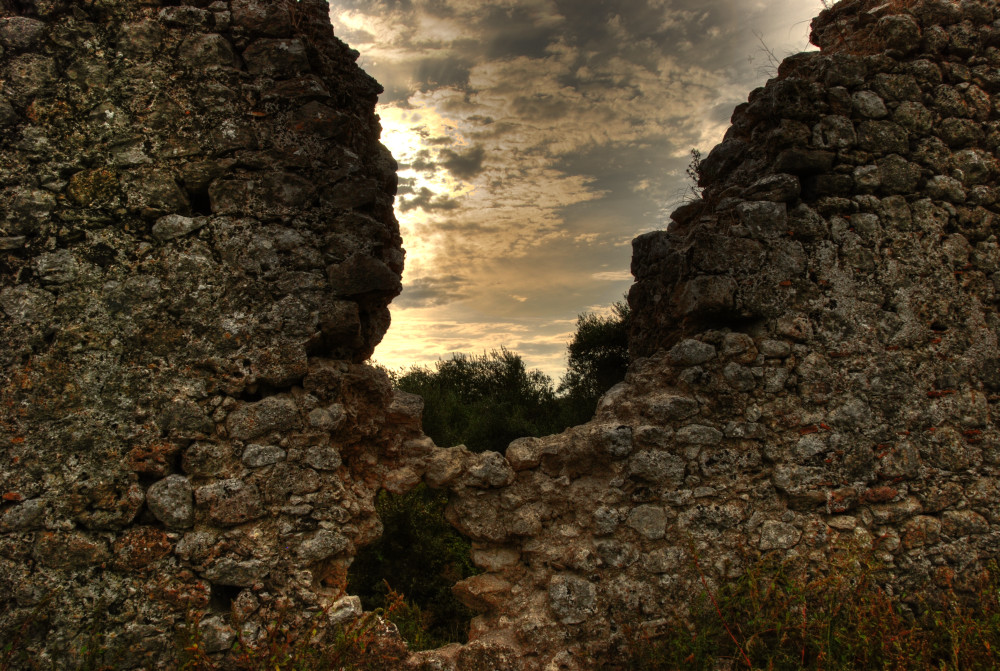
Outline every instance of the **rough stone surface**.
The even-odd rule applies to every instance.
[[[0,381],[0,639],[7,643],[44,609],[47,625],[18,644],[45,666],[82,669],[81,642],[97,630],[126,645],[121,668],[176,668],[177,636],[199,610],[205,650],[223,656],[237,637],[283,617],[306,622],[321,612],[345,623],[361,609],[342,591],[349,555],[379,532],[372,501],[381,481],[380,467],[358,468],[400,448],[402,415],[387,419],[393,395],[385,374],[364,365],[389,324],[387,304],[398,293],[403,254],[392,206],[397,180],[373,110],[380,87],[354,64],[357,55],[332,35],[327,4],[316,0],[240,0],[209,2],[26,0],[0,3]]]
[[[998,201],[996,133],[1000,26],[994,3],[923,0],[913,3],[842,0],[814,20],[812,38],[822,50],[788,58],[774,78],[737,108],[725,140],[702,161],[702,200],[675,213],[669,230],[644,234],[634,241],[631,345],[635,358],[624,383],[605,396],[592,423],[547,438],[515,440],[505,454],[516,477],[510,484],[490,484],[463,474],[476,460],[432,456],[434,481],[451,489],[450,519],[475,539],[481,585],[510,585],[509,590],[468,602],[483,612],[472,622],[473,639],[513,650],[522,669],[602,669],[628,646],[619,633],[629,626],[682,621],[706,578],[717,583],[735,578],[756,556],[800,557],[822,572],[830,554],[847,547],[871,548],[887,567],[887,580],[902,592],[976,589],[978,578],[1000,548],[996,509],[1000,494],[994,406],[1000,401]],[[631,449],[608,449],[610,428],[631,438]]]
[[[474,541],[473,560],[484,572],[455,586],[456,595],[476,610],[468,644],[400,657],[399,669],[605,669],[627,650],[624,632],[682,622],[704,582],[733,580],[757,554],[803,558],[821,572],[832,552],[860,545],[876,551],[895,590],[972,590],[1000,547],[1000,449],[992,410],[1000,399],[1000,245],[994,230],[1000,196],[996,191],[1000,24],[992,2],[842,0],[815,19],[811,38],[822,50],[787,58],[774,78],[736,109],[726,139],[701,163],[703,198],[675,213],[671,227],[634,240],[631,345],[635,359],[625,380],[602,399],[593,421],[553,436],[516,440],[503,455],[435,445],[420,432],[420,399],[393,393],[386,375],[363,364],[388,325],[387,303],[399,290],[403,256],[391,207],[396,178],[372,111],[378,86],[353,65],[355,55],[332,36],[324,1],[158,2],[27,0],[0,14],[0,335],[5,343],[0,379],[0,634],[16,632],[45,605],[48,633],[23,639],[25,649],[68,669],[80,666],[78,637],[96,626],[134,642],[133,668],[171,668],[175,636],[198,610],[207,651],[221,660],[237,635],[293,612],[292,621],[339,626],[362,615],[344,586],[351,555],[381,532],[372,501],[380,489],[403,492],[421,482],[450,491],[446,518]]]

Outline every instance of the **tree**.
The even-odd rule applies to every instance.
[[[630,308],[623,299],[611,305],[612,313],[606,317],[589,312],[578,316],[576,332],[568,346],[568,369],[559,386],[559,391],[565,400],[566,410],[577,425],[591,418],[601,396],[610,388],[624,379],[630,360],[628,349],[628,336],[630,321]]]
[[[422,396],[425,401],[423,429],[438,445],[447,446],[463,444],[475,452],[490,450],[504,452],[511,441],[524,436],[538,436],[561,431],[559,404],[550,378],[538,370],[528,370],[519,355],[504,348],[480,356],[457,354],[451,360],[437,362],[435,371],[415,366],[398,378],[397,388]]]

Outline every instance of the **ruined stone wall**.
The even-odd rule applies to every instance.
[[[0,14],[0,339],[0,632],[44,659],[69,667],[95,626],[108,632],[133,666],[169,666],[174,636],[193,609],[206,611],[201,630],[209,651],[223,651],[240,630],[250,642],[280,612],[295,621],[341,623],[357,614],[357,601],[345,595],[344,574],[355,548],[380,532],[371,501],[379,488],[405,492],[421,481],[450,491],[449,520],[474,540],[473,561],[485,571],[456,585],[458,596],[478,610],[469,644],[413,655],[401,667],[445,669],[590,669],[612,661],[629,626],[655,631],[683,619],[693,594],[738,575],[757,554],[805,558],[820,568],[839,547],[873,546],[888,568],[886,580],[911,590],[944,583],[968,590],[999,546],[1000,446],[992,413],[1000,393],[996,152],[1000,144],[1000,25],[992,1],[844,0],[816,20],[812,38],[823,50],[787,58],[774,79],[736,110],[727,138],[702,163],[703,199],[676,211],[672,228],[637,238],[633,266],[634,363],[625,382],[605,395],[592,422],[555,436],[516,440],[504,455],[438,447],[419,433],[420,399],[392,392],[385,376],[362,364],[388,325],[387,303],[398,291],[403,255],[391,208],[395,164],[377,141],[376,84],[353,65],[353,54],[333,36],[321,1],[4,0]]]
[[[641,236],[634,242],[632,304],[636,360],[624,382],[605,395],[593,422],[553,437],[515,441],[505,453],[465,463],[458,453],[435,452],[425,478],[452,488],[451,521],[475,540],[473,559],[485,572],[457,585],[458,595],[482,612],[471,629],[480,658],[525,669],[587,669],[608,664],[630,627],[652,633],[683,619],[692,598],[703,590],[699,568],[710,586],[734,578],[762,554],[803,558],[820,570],[836,551],[852,547],[872,548],[886,565],[885,581],[909,593],[952,585],[960,592],[974,589],[987,561],[1000,555],[1000,439],[993,414],[1000,399],[998,193],[996,182],[1000,127],[1000,23],[994,2],[844,0],[814,21],[812,39],[822,50],[786,58],[775,77],[736,110],[727,137],[701,164],[702,199],[676,211],[670,229]]]
[[[346,568],[355,548],[381,532],[371,501],[379,485],[376,464],[402,440],[386,423],[412,421],[413,408],[395,405],[386,375],[363,365],[389,324],[388,303],[399,291],[404,256],[392,209],[396,165],[380,142],[374,107],[380,87],[354,64],[357,54],[333,37],[326,3],[319,0],[83,0],[17,0],[0,10],[0,572],[0,639],[58,668],[74,668],[95,633],[106,635],[97,643],[120,655],[119,667],[171,668],[177,632],[201,609],[204,644],[210,652],[231,646],[237,627],[251,640],[283,610],[290,624],[323,613],[334,620],[351,616],[359,604],[343,597]]]

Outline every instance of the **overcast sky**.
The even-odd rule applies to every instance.
[[[632,237],[667,225],[669,212],[682,200],[690,182],[685,175],[692,147],[706,153],[722,138],[733,108],[775,71],[765,46],[778,58],[807,48],[808,22],[822,7],[816,0],[330,0],[335,34],[362,53],[358,63],[386,87],[379,104],[384,141],[400,164],[397,209],[407,255],[403,294],[392,303],[393,325],[373,358],[391,368],[430,364],[455,352],[480,353],[503,345],[522,354],[527,363],[558,379],[565,367],[565,348],[580,312],[602,310],[628,292]]]

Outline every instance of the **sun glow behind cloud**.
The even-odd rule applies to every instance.
[[[721,137],[733,107],[764,80],[755,29],[781,54],[804,47],[805,22],[819,7],[818,0],[771,0],[754,7],[730,0],[330,0],[335,33],[362,53],[360,64],[387,87],[379,106],[384,142],[400,164],[396,209],[408,255],[403,294],[392,304],[393,324],[375,359],[391,367],[427,364],[456,352],[479,353],[502,345],[521,353],[529,364],[557,377],[564,366],[564,353],[578,314],[621,298],[629,286],[630,239],[644,231],[665,227],[670,209],[687,189],[685,171],[692,146],[706,153]]]

